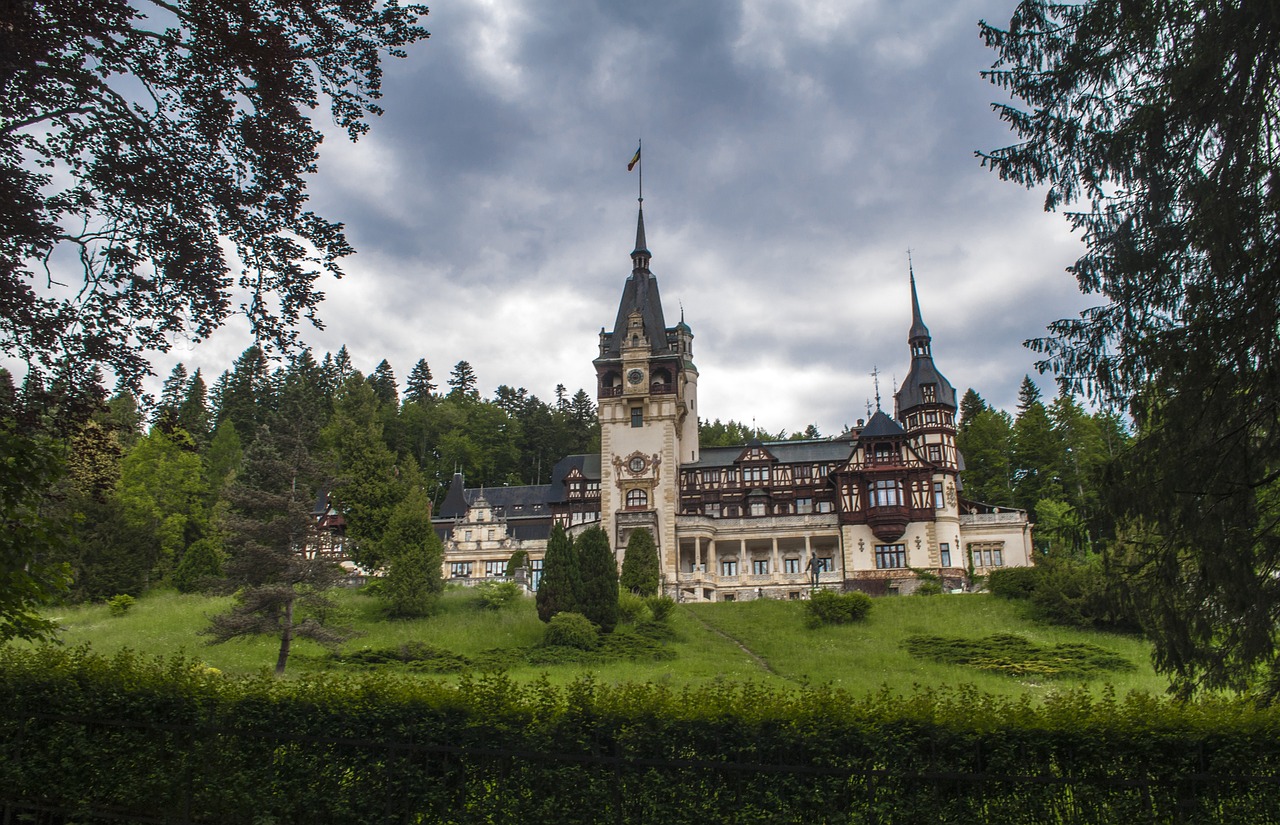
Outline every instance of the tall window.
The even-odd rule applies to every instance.
[[[633,510],[639,510],[646,509],[648,504],[647,499],[647,492],[643,490],[634,489],[627,492],[625,502],[626,509]]]
[[[942,451],[940,445],[932,444],[928,446],[927,452],[929,461],[936,463],[940,463],[942,460]]]
[[[631,426],[635,428],[643,427],[643,409],[640,407],[631,407]]]
[[[938,385],[931,383],[926,383],[921,385],[922,395],[922,400],[926,403],[935,403],[937,395],[936,390]]]
[[[876,569],[895,569],[907,567],[906,560],[905,545],[901,544],[875,545],[875,552]]]
[[[799,558],[786,558],[784,561],[784,572],[788,574],[797,574],[801,572]]]
[[[531,585],[534,590],[538,588],[542,576],[543,568],[543,559],[530,560],[531,576]]]
[[[951,567],[951,557],[949,543],[944,542],[939,544],[940,560],[940,565],[943,567]]]
[[[738,572],[738,563],[736,559],[727,559],[721,561],[720,564],[721,569],[720,574],[723,576],[736,576]]]
[[[874,481],[870,486],[872,501],[872,506],[879,507],[902,506],[901,484],[899,480],[890,479]]]
[[[769,572],[769,559],[754,559],[752,562],[752,571],[754,575],[767,575]]]
[[[945,499],[943,482],[934,482],[933,489],[934,489],[935,509],[941,510],[944,509],[946,504]]]

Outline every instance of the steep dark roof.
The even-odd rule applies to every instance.
[[[772,453],[779,463],[832,462],[847,461],[852,453],[852,444],[848,439],[834,440],[816,440],[767,442],[763,445]],[[714,447],[700,449],[699,461],[683,463],[681,469],[719,468],[733,466],[745,449],[744,444],[727,447]]]
[[[455,473],[438,515],[438,519],[450,519],[464,516],[468,508],[476,502],[482,495],[490,507],[501,511],[508,520],[523,518],[541,518],[549,515],[553,485],[528,485],[485,488],[465,488],[462,474]],[[517,504],[522,508],[519,512],[514,511]]]
[[[898,423],[881,410],[877,410],[867,422],[860,433],[860,439],[865,438],[887,437],[904,435],[905,431]]]
[[[632,253],[633,271],[626,281],[612,332],[609,336],[608,356],[620,356],[621,347],[627,330],[628,317],[634,312],[639,312],[643,320],[645,332],[649,339],[652,354],[660,354],[669,352],[668,330],[666,326],[656,277],[649,270],[649,252],[646,244],[642,207],[638,214],[636,246]]]
[[[552,471],[549,500],[557,502],[567,501],[568,496],[565,487],[565,479],[574,468],[578,469],[585,479],[599,481],[601,477],[600,454],[582,454],[566,456],[556,463]]]
[[[938,370],[932,359],[930,333],[922,319],[913,269],[910,275],[910,283],[912,307],[912,324],[909,332],[908,341],[912,355],[911,367],[906,378],[895,396],[898,414],[923,404],[936,404],[956,408],[956,390]],[[926,384],[935,384],[933,400],[926,400],[923,389]]]
[[[464,494],[464,480],[461,473],[455,473],[451,481],[450,486],[440,507],[438,517],[443,518],[456,518],[465,514],[469,503]]]

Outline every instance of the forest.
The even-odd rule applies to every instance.
[[[192,591],[223,571],[243,508],[235,503],[267,494],[236,482],[256,444],[287,457],[289,493],[307,513],[322,494],[345,515],[349,542],[357,559],[375,568],[399,555],[410,520],[416,535],[430,529],[425,517],[438,506],[455,471],[463,473],[469,487],[547,483],[559,457],[600,449],[594,399],[582,388],[571,394],[559,384],[550,403],[522,388],[499,385],[491,398],[481,398],[476,373],[465,359],[456,364],[441,388],[425,359],[418,360],[402,383],[385,358],[366,375],[353,365],[346,347],[317,361],[309,349],[276,364],[252,346],[209,385],[200,371],[176,365],[157,397],[142,400],[127,390],[110,394],[100,385],[77,388],[95,409],[85,422],[68,426],[60,408],[69,394],[30,378],[17,388],[10,374],[0,370],[0,413],[24,433],[49,435],[64,448],[66,473],[48,495],[44,511],[69,517],[71,539],[49,550],[43,563],[69,565],[72,582],[63,599],[73,602],[101,600],[122,594],[136,595],[161,583]],[[967,499],[1029,510],[1035,523],[1038,549],[1059,556],[1086,557],[1115,533],[1097,500],[1102,468],[1130,439],[1118,415],[1088,411],[1065,392],[1046,405],[1029,377],[1025,380],[1015,414],[992,408],[972,388],[963,396],[957,439],[966,463],[962,481]],[[814,424],[793,432],[770,433],[734,420],[701,422],[702,446],[732,445],[752,439],[822,438]]]

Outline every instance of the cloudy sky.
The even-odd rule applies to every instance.
[[[693,330],[703,416],[752,422],[773,431],[816,425],[827,435],[865,415],[878,368],[885,408],[907,368],[910,315],[907,250],[911,253],[937,365],[961,393],[972,385],[992,403],[1013,410],[1018,385],[1034,360],[1022,342],[1086,305],[1065,268],[1081,251],[1061,216],[1042,212],[1042,195],[1003,181],[980,165],[973,151],[1007,145],[1012,137],[989,109],[1001,93],[978,76],[993,60],[978,38],[977,20],[1008,21],[1014,0],[651,0],[641,3],[576,0],[439,0],[426,22],[432,38],[387,67],[383,116],[357,145],[328,138],[311,190],[316,211],[344,223],[358,254],[346,261],[347,279],[326,285],[325,330],[305,334],[319,354],[347,344],[357,368],[367,373],[385,356],[402,381],[416,360],[426,357],[441,386],[456,361],[470,360],[486,396],[499,384],[522,386],[547,400],[557,383],[593,390],[597,333],[614,318],[634,243],[638,175],[625,167],[643,137],[645,226],[669,324],[683,311]],[[177,360],[217,375],[249,342],[233,327],[197,348],[181,344],[155,364],[162,377]]]

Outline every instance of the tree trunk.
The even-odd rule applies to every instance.
[[[281,642],[275,672],[276,677],[283,677],[290,651],[292,636],[292,616],[294,599],[290,597],[285,604],[281,634]]]

